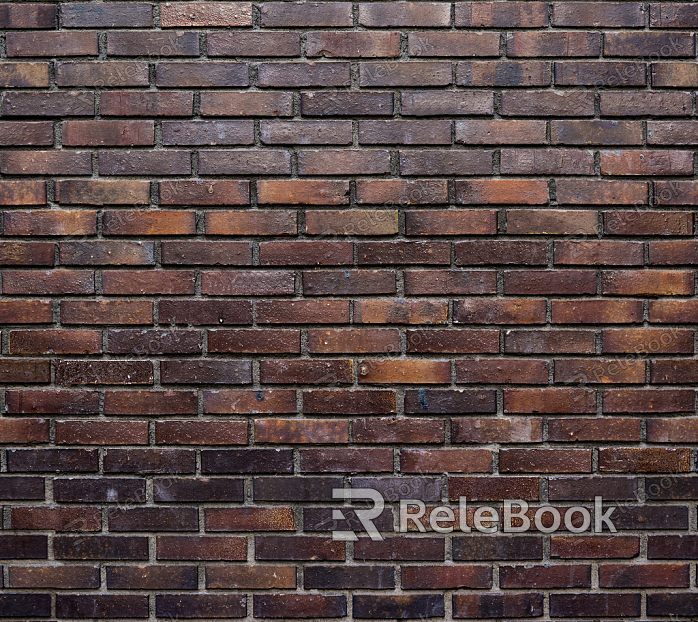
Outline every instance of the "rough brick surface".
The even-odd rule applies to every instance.
[[[698,618],[696,583],[698,479],[696,233],[698,120],[696,116],[698,6],[690,2],[517,1],[184,1],[41,2],[0,2],[0,620],[290,619],[689,620]],[[388,503],[376,522],[386,539],[334,540],[331,531],[358,529],[358,512],[332,496],[333,488],[379,489]],[[523,498],[543,521],[525,533],[477,533],[480,505],[500,506],[505,498]],[[620,505],[612,517],[620,532],[577,533],[579,506],[590,508],[596,496]],[[399,534],[400,499],[422,500],[426,513]],[[454,506],[454,533],[440,531],[438,504]],[[560,531],[550,534],[551,504],[566,520]]]

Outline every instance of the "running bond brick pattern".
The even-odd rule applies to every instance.
[[[695,220],[698,180],[695,175],[698,5],[689,3],[583,2],[128,2],[0,3],[2,271],[0,618],[38,619],[524,619],[696,619],[698,557],[695,388],[698,378]],[[613,516],[620,533],[439,534],[424,516],[425,532],[398,533],[398,500],[415,497],[433,508],[463,495],[476,507],[511,497],[556,507],[591,506],[595,495],[621,506]],[[333,540],[331,530],[359,527],[351,508],[335,521],[332,488],[349,486],[382,490],[389,504],[376,523],[386,536],[383,542]]]

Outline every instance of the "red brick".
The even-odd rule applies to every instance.
[[[545,389],[504,389],[504,413],[592,413],[596,411],[596,391],[580,388],[549,388]]]
[[[262,419],[255,422],[255,443],[262,443],[302,444],[319,443],[325,444],[336,443],[348,443],[348,422],[339,420],[298,420],[276,419]]]
[[[296,408],[295,390],[266,390],[262,391],[228,390],[204,391],[204,412],[216,414],[242,414],[265,413],[296,413]]]
[[[54,28],[56,24],[56,5],[50,4],[34,4],[30,5],[2,4],[0,7],[0,27],[7,29],[39,29]]]
[[[457,86],[494,87],[511,87],[546,86],[550,85],[550,63],[539,61],[466,61],[457,63],[457,73],[456,82]]]

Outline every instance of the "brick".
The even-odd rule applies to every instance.
[[[0,172],[11,175],[89,175],[92,171],[90,152],[33,151],[14,151],[2,154],[0,161]],[[23,186],[15,186],[19,189]]]
[[[378,174],[389,172],[390,166],[389,152],[384,150],[368,150],[364,151],[354,150],[349,151],[331,150],[314,151],[304,150],[298,153],[298,167],[300,175],[320,175],[324,174],[343,175]]]
[[[630,360],[596,359],[555,359],[555,382],[588,384],[593,383],[644,383],[645,375],[645,361]]]
[[[511,3],[497,2],[460,2],[455,5],[455,26],[471,28],[507,28],[525,26],[530,28],[548,26],[548,4],[536,2],[532,3],[516,2]]]
[[[9,349],[11,354],[97,354],[102,352],[102,338],[101,331],[93,330],[14,330],[10,332],[10,345]]]
[[[243,144],[248,145],[254,142],[253,122],[247,121],[162,121],[162,127],[163,145],[216,145],[220,144],[229,145]]]
[[[450,382],[450,364],[446,361],[407,360],[403,361],[393,360],[378,361],[366,360],[358,363],[359,382],[377,384],[401,383],[410,384],[438,384]]]
[[[41,29],[54,28],[56,24],[56,6],[52,4],[36,4],[30,5],[2,4],[0,7],[0,27],[7,29]]]
[[[452,419],[452,442],[461,443],[481,443],[498,442],[502,443],[515,442],[539,442],[542,438],[542,419],[498,418],[466,418],[462,419]]]
[[[406,473],[440,473],[444,472],[465,473],[491,473],[493,469],[492,454],[489,450],[469,449],[449,449],[435,450],[413,449],[402,449],[401,454],[401,472]]]
[[[551,539],[551,557],[557,557],[566,559],[625,558],[633,558],[639,554],[639,538],[631,536],[554,536]]]
[[[579,211],[567,210],[507,210],[506,217],[506,227],[507,233],[516,234],[537,234],[582,236],[596,234],[598,229],[598,215],[590,210]]]
[[[64,28],[83,28],[148,27],[152,25],[151,5],[143,3],[113,3],[104,7],[86,3],[69,3],[61,6],[61,23]]]
[[[241,57],[266,56],[291,57],[300,55],[300,34],[285,32],[213,32],[207,33],[207,47],[208,55],[214,57],[222,56]],[[262,101],[271,101],[275,100],[275,94],[248,93],[250,94],[230,93],[229,96],[262,95],[270,98],[262,97]],[[220,101],[220,93],[207,93],[208,98],[213,98]],[[198,56],[198,38],[196,55]],[[283,98],[285,94],[279,94]]]
[[[639,206],[648,202],[648,185],[644,182],[597,180],[572,181],[560,180],[556,185],[557,199],[560,204],[567,204],[578,205],[582,204],[601,205],[615,204],[624,205],[634,205]]]
[[[688,182],[655,182],[655,188],[656,200],[658,204],[667,205],[683,205],[692,204],[697,191],[695,184]]]
[[[247,236],[252,235],[289,235],[297,233],[297,213],[292,211],[272,210],[257,210],[253,211],[207,212],[205,216],[206,234]]]
[[[148,615],[148,596],[134,595],[58,595],[56,599],[56,611],[58,616],[72,618],[82,618],[94,615],[99,618],[110,617],[117,615],[142,618]]]
[[[274,508],[247,508],[213,509],[206,511],[206,530],[211,531],[291,531],[295,530],[293,518],[293,508],[287,507],[276,507]]]
[[[252,380],[251,362],[247,361],[221,361],[215,360],[203,362],[188,360],[167,360],[160,363],[161,384],[250,384]]]
[[[642,271],[617,270],[604,272],[602,276],[602,288],[604,294],[653,296],[664,295],[692,295],[695,288],[693,271],[662,271],[658,270]]]
[[[450,122],[443,120],[393,120],[387,121],[361,120],[359,124],[359,144],[404,144],[447,145],[451,144],[451,129]]]
[[[482,561],[495,559],[504,560],[539,560],[543,558],[542,539],[534,536],[510,536],[490,535],[486,537],[481,536],[474,536],[458,537],[453,539],[453,552],[454,560],[461,561]]]
[[[208,589],[272,589],[276,588],[285,589],[292,589],[296,587],[295,567],[291,566],[257,565],[259,566],[206,566],[206,584]]]
[[[637,323],[642,321],[643,310],[641,301],[625,300],[597,300],[559,301],[555,299],[552,303],[552,318],[554,323]]]
[[[56,423],[56,443],[70,445],[74,444],[97,445],[148,445],[148,434],[147,423],[142,421],[119,422],[113,421],[96,422],[68,421],[61,421]]]
[[[351,360],[318,360],[314,361],[277,359],[279,360],[265,360],[260,363],[260,377],[262,383],[281,384],[297,383],[302,384],[318,384],[351,383],[353,364]]]
[[[372,419],[354,419],[352,430],[354,442],[363,443],[440,443],[444,441],[444,427],[443,422],[436,420],[416,420],[404,418],[376,418]]]
[[[612,353],[635,353],[636,355],[649,354],[688,353],[692,352],[693,331],[682,329],[628,329],[606,330],[602,331],[602,351]]]
[[[260,243],[260,265],[351,265],[353,261],[353,244],[349,242],[324,242],[320,241],[304,242],[264,242]]]
[[[148,86],[149,82],[148,64],[143,62],[123,62],[117,61],[91,62],[76,61],[72,62],[60,62],[56,63],[55,77],[57,86],[73,86],[102,87],[106,86],[110,88],[121,87],[137,87]]]
[[[326,181],[304,180],[278,181],[266,180],[257,183],[258,199],[260,204],[280,203],[287,204],[336,205],[348,204],[349,183],[342,181]]]
[[[692,323],[697,311],[694,301],[684,300],[669,300],[665,301],[650,301],[649,305],[650,315],[650,321],[658,323],[670,322],[677,323]]]
[[[318,270],[316,271],[303,271],[303,291],[305,295],[313,296],[332,295],[343,295],[388,294],[395,292],[395,272],[390,270],[346,270],[342,272]]]
[[[345,449],[326,449],[300,449],[300,470],[304,473],[335,472],[341,473],[346,472],[392,472],[393,450],[377,448]]]
[[[43,449],[31,450],[13,449],[7,451],[8,472],[24,472],[89,473],[98,471],[98,457],[97,450],[75,449]]]
[[[17,419],[10,418],[4,419],[0,422],[0,430],[2,431],[4,442],[9,443],[25,444],[30,443],[41,443],[49,441],[49,434],[48,421],[45,419]]]
[[[152,324],[152,302],[146,301],[61,301],[61,322],[66,324]]]
[[[587,565],[553,565],[548,567],[544,566],[500,566],[499,570],[500,586],[505,589],[522,588],[532,588],[543,589],[573,587],[591,587],[591,567]]]
[[[692,6],[677,4],[670,4],[654,4],[650,5],[650,27],[674,28],[678,27],[683,28],[689,28],[698,23],[698,16]]]
[[[224,422],[212,421],[178,421],[157,421],[155,435],[157,444],[190,444],[194,445],[217,444],[247,444],[247,424],[242,421],[228,421]]]
[[[310,443],[348,443],[348,425],[346,421],[321,420],[303,420],[263,419],[255,422],[255,441],[261,443],[305,444]]]
[[[455,595],[453,601],[454,617],[459,618],[517,617],[540,616],[543,612],[543,594],[537,593],[530,594],[461,594]]]
[[[482,383],[487,384],[495,382],[501,384],[509,383],[524,384],[546,384],[548,379],[548,361],[530,359],[522,360],[500,359],[478,359],[474,360],[460,360],[456,362],[456,383]],[[500,351],[497,346],[496,352]]]
[[[651,78],[653,87],[680,87],[689,88],[698,84],[698,73],[690,66],[686,66],[679,63],[651,63]],[[693,45],[693,38],[689,40]]]
[[[345,543],[333,541],[329,538],[310,536],[266,536],[255,536],[255,559],[260,560],[322,560],[343,561],[345,557]]]
[[[560,449],[504,449],[499,451],[499,465],[500,473],[566,473],[583,472],[588,473],[592,471],[592,458],[591,451],[586,449],[574,449],[570,450]]]
[[[158,58],[163,57],[195,57],[199,55],[199,38],[197,33],[191,32],[147,32],[112,31],[107,34],[107,55],[112,56],[145,56]],[[164,10],[165,14],[169,7],[165,5]],[[161,12],[161,21],[163,16]]]
[[[456,142],[472,145],[529,144],[545,144],[546,122],[542,121],[497,119],[499,120],[478,120],[456,121]],[[491,182],[496,181],[500,183],[494,185],[506,186],[512,182],[505,180],[482,180]],[[527,182],[534,185],[529,188],[535,188],[541,182]]]
[[[651,382],[659,384],[687,383],[691,383],[698,372],[696,366],[692,360],[670,359],[656,359],[651,361]]]
[[[539,204],[544,204],[548,202],[548,187],[545,181],[501,180],[468,180],[466,181],[457,181],[455,186],[456,192],[456,202],[466,204],[508,204],[513,202],[530,205]]]
[[[590,116],[594,116],[594,105],[593,94],[589,92],[541,91],[503,91],[501,100],[502,114],[506,116]]]
[[[477,87],[507,87],[548,86],[550,82],[550,63],[541,61],[464,61],[457,63],[456,85],[460,86]]]
[[[306,53],[307,57],[341,57],[360,58],[383,57],[398,57],[400,52],[400,40],[399,33],[391,32],[309,32],[307,36]]]
[[[596,391],[582,388],[515,389],[504,389],[504,413],[592,413],[596,411]]]
[[[214,87],[249,86],[248,67],[245,63],[221,62],[209,62],[205,64],[194,62],[159,62],[156,67],[155,84],[159,87]]]
[[[301,113],[306,116],[351,116],[355,115],[378,116],[384,116],[393,114],[394,108],[394,94],[387,92],[359,92],[343,91],[325,92],[312,91],[305,93],[301,93]],[[341,32],[343,37],[355,34],[374,34],[372,33],[355,33]]]
[[[409,389],[405,393],[405,413],[458,413],[467,412],[491,413],[496,411],[494,390],[466,389],[453,390],[437,389],[423,389],[413,390]]]
[[[86,211],[42,210],[18,211],[6,213],[3,219],[5,235],[29,236],[34,235],[56,236],[69,235],[94,235],[97,231],[97,212]],[[48,265],[53,265],[52,260]]]
[[[138,180],[117,181],[97,180],[58,180],[56,184],[55,191],[57,201],[62,204],[113,205],[147,205],[149,201],[149,182]]]
[[[455,323],[490,324],[541,324],[545,322],[546,308],[545,301],[523,299],[489,300],[466,299],[454,301],[453,319]]]
[[[48,63],[39,63],[17,62],[15,63],[0,63],[0,87],[5,88],[48,88],[49,84],[48,68]]]
[[[690,108],[689,99],[689,93],[683,92],[651,92],[607,91],[600,94],[600,109],[603,116],[641,115],[646,113],[650,109],[653,116],[687,116]]]
[[[407,235],[483,235],[496,233],[497,225],[497,216],[495,211],[476,210],[442,211],[428,210],[430,211],[405,211],[405,227]]]
[[[532,294],[545,295],[569,295],[596,294],[596,275],[593,271],[583,270],[559,270],[553,271],[546,270],[540,271],[508,270],[504,271],[504,293],[509,294],[528,295]]]
[[[100,583],[99,569],[95,566],[82,565],[78,566],[62,565],[58,567],[44,566],[10,567],[9,587],[20,588],[69,589],[98,588]]]
[[[222,295],[250,295],[263,296],[292,294],[294,289],[294,274],[290,271],[270,271],[266,272],[244,271],[236,271],[235,273],[227,272],[203,272],[202,277],[202,290],[203,294]]]
[[[438,270],[406,270],[404,274],[405,280],[405,294],[410,295],[453,295],[493,293],[495,289],[495,275],[492,271]]]
[[[595,32],[557,32],[553,31],[545,32],[524,32],[507,33],[506,45],[507,57],[595,57],[600,54],[600,34]]]
[[[385,390],[373,391],[363,390],[341,391],[319,390],[303,391],[304,412],[311,414],[387,414],[396,412],[396,395],[394,391]]]
[[[356,235],[360,236],[371,235],[387,235],[397,233],[398,229],[398,212],[394,210],[344,210],[338,211],[306,210],[306,233],[310,235]]]
[[[154,265],[153,250],[153,245],[149,243],[135,242],[61,242],[60,247],[60,262],[64,265]]]
[[[627,32],[613,32],[604,37],[604,56],[632,56],[673,57],[689,57],[695,55],[695,45],[694,38],[689,33],[667,33],[649,32],[645,33]]]
[[[551,121],[551,144],[576,145],[642,145],[641,126],[636,122],[630,121],[583,120],[575,121],[563,120],[565,121]]]
[[[691,121],[676,121],[672,122],[656,121],[648,122],[647,137],[647,145],[692,145],[696,144],[695,133],[695,124]],[[681,184],[674,182],[671,187],[675,188],[679,188],[679,196],[683,189]]]
[[[182,116],[191,114],[193,110],[193,93],[189,92],[124,92],[111,91],[102,93],[100,101],[100,111],[103,116]],[[131,46],[130,40],[127,45]]]
[[[287,62],[283,63],[259,63],[258,84],[262,87],[312,87],[349,86],[350,80],[350,64],[345,62],[301,63]]]
[[[94,361],[62,360],[56,362],[56,384],[67,386],[82,384],[152,384],[154,380],[151,361]]]
[[[49,32],[7,33],[6,40],[7,57],[13,57],[92,56],[98,56],[98,34],[94,32],[85,32]]]
[[[175,243],[163,242],[161,246],[161,260],[163,264],[188,265],[252,265],[252,248],[249,243],[241,242],[179,242]]]
[[[116,565],[107,567],[107,588],[112,589],[196,589],[196,568],[192,566],[121,566]]]
[[[58,536],[54,538],[54,551],[56,559],[77,560],[148,560],[148,538],[143,536],[82,536]]]
[[[33,242],[26,243],[20,242],[0,242],[0,265],[35,265],[54,266],[54,253],[55,245],[51,243]],[[4,222],[6,229],[8,225],[7,221]]]
[[[370,329],[331,329],[327,330],[309,329],[308,334],[308,348],[311,353],[329,354],[344,353],[383,353],[398,352],[400,348],[400,335],[398,329]]]
[[[583,175],[590,175],[594,173],[593,154],[589,151],[560,149],[556,150],[510,149],[501,149],[501,174],[548,175],[568,174]]]
[[[358,242],[358,265],[410,264],[450,264],[450,244],[435,242]]]
[[[690,468],[690,450],[686,448],[671,449],[659,448],[624,449],[614,448],[600,448],[599,453],[599,471],[604,472],[626,472],[630,471],[636,473],[671,472],[687,472]]]
[[[402,112],[403,116],[476,115],[489,115],[493,113],[493,99],[490,93],[479,91],[405,91],[401,94],[402,104]],[[459,158],[468,156],[472,157],[475,154],[449,151],[441,154],[445,158]],[[435,153],[430,151],[424,152],[425,156]],[[464,174],[461,168],[458,174]],[[427,174],[423,172],[419,174]]]
[[[243,391],[218,391],[205,391],[204,396],[204,412],[208,413],[223,414],[278,413],[296,413],[295,391],[289,390]]]
[[[167,3],[161,7],[161,23],[163,27],[229,27],[252,26],[252,4],[244,2],[200,2],[195,4],[180,2],[178,3]]]
[[[617,242],[591,241],[580,242],[562,241],[554,243],[554,263],[564,265],[628,265],[641,266],[644,262],[644,245],[639,242]]]
[[[597,594],[584,593],[586,594],[558,594],[552,595],[550,604],[551,616],[573,616],[586,614],[604,616],[625,616],[630,617],[639,615],[641,604],[641,594],[633,594],[595,593]]]
[[[641,3],[607,3],[557,2],[553,4],[553,26],[588,27],[623,28],[644,27],[644,9]]]
[[[324,589],[390,589],[394,587],[393,569],[387,566],[376,566],[356,568],[337,566],[313,565],[307,567],[304,577],[304,588],[309,589],[317,588]]]
[[[396,61],[369,63],[365,62],[359,63],[359,84],[363,87],[386,86],[445,86],[452,83],[451,67],[450,63],[442,62],[430,62],[424,61],[407,63]]]
[[[687,241],[659,241],[657,242],[651,242],[649,246],[649,254],[650,264],[658,265],[693,264],[697,246],[693,242]]]
[[[104,413],[118,415],[139,413],[145,415],[172,414],[196,414],[196,396],[194,391],[105,391]]]
[[[154,271],[140,270],[123,270],[119,271],[103,271],[103,294],[110,295],[183,294],[193,295],[195,286],[194,279],[194,273],[190,271],[164,270]]]
[[[249,329],[239,329],[237,330],[214,330],[208,332],[208,352],[226,352],[259,354],[260,353],[300,353],[300,330],[271,330]]]
[[[370,27],[446,27],[451,25],[450,7],[440,3],[395,2],[390,5],[382,5],[362,3],[359,6],[359,25]]]
[[[304,618],[308,616],[315,618],[332,618],[345,616],[347,611],[346,597],[342,595],[314,595],[258,594],[254,596],[254,614],[268,618]]]
[[[1,109],[3,116],[25,116],[29,115],[41,117],[51,117],[82,116],[94,114],[94,94],[90,92],[7,92],[3,93]]]
[[[422,33],[408,33],[408,52],[410,56],[461,57],[499,56],[499,37],[497,33],[483,33],[431,32],[426,35]]]
[[[353,610],[357,618],[406,618],[419,617],[423,619],[431,617],[441,617],[444,613],[444,597],[440,595],[405,595],[387,596],[353,595]]]
[[[51,599],[49,594],[2,594],[0,597],[0,605],[2,605],[4,614],[13,617],[17,617],[50,616],[51,610]]]
[[[95,391],[44,390],[7,390],[6,395],[6,412],[26,414],[92,414],[97,413],[99,409],[98,402],[99,394]]]
[[[689,412],[693,409],[694,394],[692,390],[678,389],[673,391],[658,389],[649,389],[641,391],[616,389],[604,391],[604,412]]]
[[[191,171],[191,158],[189,152],[179,151],[109,151],[107,152],[100,152],[98,162],[99,173],[103,175],[127,175],[138,174],[161,175],[189,175]]]

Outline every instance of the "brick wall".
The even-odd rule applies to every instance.
[[[0,619],[328,618],[685,619],[698,616],[695,561],[698,554],[695,387],[697,381],[694,210],[698,195],[695,173],[698,4],[538,2],[186,2],[0,3],[0,174],[2,294],[0,533]],[[594,496],[616,506],[617,535],[605,532],[438,533],[427,519],[434,505],[457,505],[460,495],[468,498],[467,525],[474,525],[476,508],[518,497],[537,507],[592,507]],[[332,540],[332,530],[358,526],[353,509],[334,519],[332,489],[352,486],[383,491],[388,504],[376,523],[386,539]],[[423,500],[425,532],[397,530],[400,498]]]

